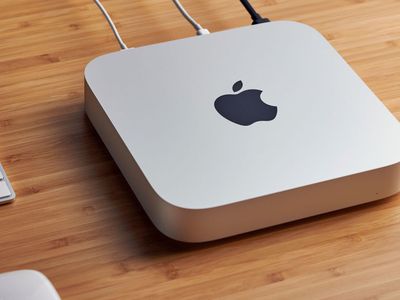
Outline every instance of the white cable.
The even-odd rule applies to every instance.
[[[123,41],[112,19],[105,8],[101,3],[100,0],[94,0],[94,1],[101,11],[109,24],[122,50],[129,49]]]
[[[185,19],[193,26],[196,31],[197,35],[203,35],[208,34],[210,33],[207,29],[203,28],[200,24],[195,21],[185,9],[179,0],[172,0],[173,2],[176,6]]]

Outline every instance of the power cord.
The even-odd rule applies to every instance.
[[[264,18],[260,15],[259,15],[251,4],[246,0],[240,0],[240,1],[250,15],[253,21],[252,24],[253,25],[270,22],[271,21],[267,18]]]
[[[105,8],[100,1],[101,0],[94,0],[95,3],[101,11],[109,24],[109,25],[115,36],[122,50],[129,49],[123,41],[112,19]]]
[[[179,0],[173,0],[173,2],[176,6],[185,19],[191,24],[196,31],[197,35],[203,35],[208,34],[210,33],[207,29],[203,28],[200,24],[195,21],[185,9]]]

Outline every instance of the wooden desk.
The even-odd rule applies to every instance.
[[[202,245],[184,245],[165,238],[151,224],[85,116],[83,108],[83,71],[86,63],[98,55],[118,50],[118,46],[101,14],[89,0],[52,1],[48,0],[1,0],[0,6],[0,160],[4,165],[18,195],[17,201],[11,205],[0,207],[0,272],[22,269],[36,269],[45,273],[52,281],[64,299],[180,299],[189,298],[208,299],[216,297],[232,299],[400,299],[400,196],[367,205]],[[400,119],[400,2],[396,0],[290,0],[252,0],[263,15],[275,20],[297,20],[314,26],[326,36],[396,116]],[[191,36],[193,31],[168,0],[104,1],[129,46],[138,46]],[[250,24],[248,16],[237,0],[202,1],[183,0],[189,11],[212,32]]]

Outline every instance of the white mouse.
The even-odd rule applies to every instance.
[[[3,300],[61,300],[61,299],[53,286],[46,276],[37,271],[29,270],[20,270],[22,271],[17,271],[0,274],[0,299]]]

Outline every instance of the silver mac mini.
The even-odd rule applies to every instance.
[[[173,239],[188,242],[210,241],[352,206],[388,197],[400,191],[400,128],[397,120],[321,34],[309,26],[295,22],[279,21],[111,53],[94,59],[85,69],[86,97],[86,113],[153,223],[161,232]]]

